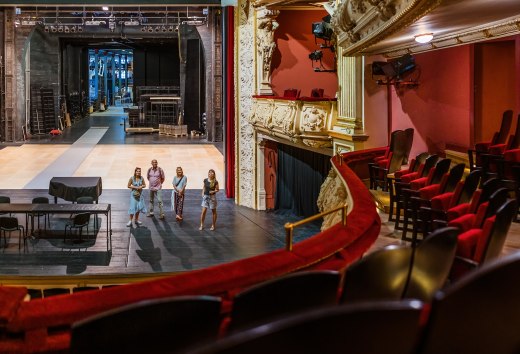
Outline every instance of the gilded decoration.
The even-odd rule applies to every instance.
[[[335,102],[327,101],[313,102],[309,105],[306,101],[269,98],[255,98],[253,101],[253,108],[249,121],[253,127],[263,133],[271,136],[288,140],[294,143],[299,143],[309,147],[320,148],[327,148],[332,146],[332,139],[329,135],[328,129],[332,126],[333,112],[335,106]]]
[[[343,205],[347,202],[347,190],[342,179],[339,176],[335,169],[331,168],[327,177],[321,187],[317,201],[317,205],[320,212],[327,211]],[[324,216],[321,228],[322,231],[327,229],[336,224],[342,221],[342,215],[340,211]]]
[[[331,24],[338,38],[338,45],[344,48],[344,55],[350,56],[363,54],[363,50],[378,42],[399,30],[408,26],[432,10],[440,4],[441,0],[344,0],[338,5],[337,10],[332,17]]]

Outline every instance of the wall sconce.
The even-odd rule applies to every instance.
[[[423,33],[425,34],[420,34],[415,36],[414,38],[416,42],[423,44],[430,42],[433,38],[433,33]]]

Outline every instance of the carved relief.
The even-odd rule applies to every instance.
[[[332,19],[331,24],[338,37],[338,45],[344,49],[343,55],[351,56],[356,55],[365,54],[364,50],[374,44],[401,29],[406,27],[435,8],[442,0],[344,0],[338,7]]]
[[[255,180],[255,172],[256,168],[254,156],[255,146],[254,135],[254,131],[248,120],[251,119],[253,112],[252,96],[255,90],[254,72],[254,56],[256,52],[254,45],[254,33],[253,16],[248,16],[253,10],[249,2],[245,1],[240,1],[239,14],[238,38],[240,51],[238,54],[239,62],[237,66],[237,72],[238,84],[237,91],[239,95],[236,100],[238,108],[237,137],[237,168],[236,174],[237,178],[237,203],[247,207],[254,208],[256,188]]]
[[[347,200],[347,191],[343,183],[343,180],[339,177],[334,168],[331,168],[327,177],[321,187],[318,199],[317,200],[317,205],[320,212],[322,212],[336,208],[345,204]],[[340,211],[325,216],[321,228],[322,231],[340,222],[341,222],[342,212]]]
[[[325,127],[326,117],[326,112],[322,109],[315,107],[305,107],[303,111],[302,131],[310,131],[319,132],[323,131]]]
[[[261,82],[260,93],[263,94],[272,94],[271,85],[271,66],[272,56],[276,46],[274,39],[274,33],[279,25],[274,18],[280,13],[278,11],[263,9],[262,11],[258,11],[257,34],[256,32],[257,42],[257,50],[259,58],[258,62],[260,63]]]
[[[333,145],[332,144],[330,140],[325,140],[307,139],[302,139],[302,143],[307,146],[315,148],[323,148],[330,147]]]

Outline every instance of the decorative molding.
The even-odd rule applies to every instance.
[[[382,51],[373,52],[367,51],[363,53],[367,55],[380,54],[388,58],[392,58],[399,57],[405,54],[414,54],[461,45],[469,44],[491,39],[515,35],[520,34],[520,18],[514,17],[471,29],[467,31],[451,33],[448,35],[435,37],[432,41],[425,45],[421,45],[411,41],[405,45],[393,47]]]
[[[236,78],[237,76],[237,91],[236,104],[238,109],[237,116],[237,159],[236,163],[237,169],[236,173],[237,183],[237,187],[236,200],[237,204],[251,208],[255,208],[256,183],[255,132],[248,120],[251,114],[252,108],[252,96],[255,90],[255,76],[251,74],[255,72],[254,64],[256,51],[254,47],[254,16],[249,16],[254,13],[252,6],[248,1],[242,0],[238,7],[238,15],[237,42],[238,48],[236,53],[237,57]]]
[[[273,93],[271,86],[271,68],[272,56],[276,47],[276,44],[274,40],[274,32],[279,26],[275,19],[278,15],[280,11],[263,8],[256,11],[257,17],[256,37],[257,41],[256,45],[257,47],[258,58],[260,79],[259,85],[259,93],[263,95],[272,95]]]
[[[440,4],[441,0],[344,0],[339,6],[333,17],[331,23],[338,38],[337,44],[344,49],[344,55],[349,56],[362,55],[367,53],[363,52],[372,45],[396,32],[408,26],[432,10]]]
[[[320,191],[317,201],[317,205],[320,212],[327,211],[345,204],[348,199],[348,193],[343,180],[333,167],[322,185]],[[324,216],[321,228],[322,231],[327,229],[336,224],[342,221],[342,216],[341,211]]]
[[[307,101],[270,98],[254,98],[252,112],[248,120],[256,130],[264,134],[284,139],[296,144],[302,144],[314,148],[331,148],[332,142],[329,133],[335,121],[335,113],[336,101]]]

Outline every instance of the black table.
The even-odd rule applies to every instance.
[[[42,213],[51,214],[72,214],[81,213],[102,214],[107,217],[106,225],[107,227],[106,233],[107,239],[107,252],[111,250],[111,237],[112,233],[111,224],[111,204],[40,204],[18,203],[0,203],[0,213],[14,213],[12,214],[21,213],[26,214],[26,232],[28,227],[27,223],[28,217],[32,214]]]
[[[67,201],[75,202],[78,197],[91,196],[97,204],[98,199],[102,192],[102,181],[101,177],[54,177],[50,180],[49,187],[49,194],[53,196],[56,204],[58,196],[59,197]]]

